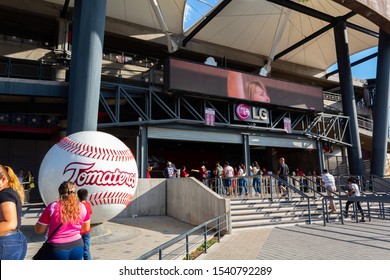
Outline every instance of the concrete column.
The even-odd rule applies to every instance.
[[[386,175],[386,157],[387,153],[389,106],[390,84],[390,35],[381,29],[379,37],[378,52],[377,74],[376,81],[376,89],[374,107],[372,149],[371,168],[371,173],[380,176]]]
[[[67,134],[70,134],[81,131],[97,131],[97,124],[100,90],[102,59],[105,23],[106,5],[106,0],[75,0],[72,39],[72,54],[70,72],[69,97],[68,100],[68,117]]]
[[[355,98],[352,79],[352,74],[349,57],[348,39],[345,21],[340,21],[334,28],[336,50],[337,56],[337,60],[339,71],[339,78],[342,97],[343,111],[344,115],[349,116],[350,120],[350,128],[349,139],[352,145],[353,146],[348,148],[348,157],[350,169],[350,174],[357,175],[363,175],[363,168],[362,155],[359,134],[359,129],[357,119],[357,114]]]

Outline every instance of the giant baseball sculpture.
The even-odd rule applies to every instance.
[[[132,199],[136,189],[138,178],[137,166],[133,155],[129,148],[121,141],[115,137],[106,133],[94,131],[85,131],[76,133],[63,138],[51,148],[45,156],[40,166],[38,182],[41,196],[46,205],[54,200],[58,199],[58,188],[62,181],[74,181],[78,188],[86,188],[89,193],[89,201],[92,206],[93,213],[91,221],[92,224],[101,223],[114,217],[129,205]]]

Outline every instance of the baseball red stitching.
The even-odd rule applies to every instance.
[[[130,150],[131,149],[123,150],[119,150],[109,149],[97,147],[90,145],[77,142],[67,137],[63,137],[57,144],[60,148],[71,153],[96,159],[100,159],[110,161],[129,161],[134,159],[134,157]]]
[[[119,191],[114,192],[102,191],[104,192],[99,192],[90,194],[89,197],[89,201],[93,207],[94,206],[108,204],[123,204],[127,207],[130,203],[133,197],[130,193],[123,192]]]

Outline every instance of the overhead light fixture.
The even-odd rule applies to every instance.
[[[268,77],[267,76],[269,72],[265,69],[267,68],[263,67],[260,69],[259,75],[264,77]]]
[[[212,56],[208,57],[204,63],[204,64],[212,66],[217,66],[217,62],[215,61],[214,57],[210,57]]]
[[[267,77],[268,75],[271,71],[271,61],[269,60],[260,70],[259,74],[260,76]]]

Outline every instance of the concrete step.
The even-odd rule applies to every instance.
[[[305,199],[303,200],[298,197],[288,199],[282,198],[271,200],[266,198],[253,197],[249,198],[235,198],[230,200],[231,206],[232,229],[245,228],[249,228],[265,226],[267,227],[307,223],[309,220],[308,201]],[[318,199],[316,200],[310,200],[310,206],[311,222],[322,222],[323,218],[322,199]],[[337,221],[340,217],[340,213],[330,214],[330,221]]]
[[[233,221],[238,220],[244,217],[252,217],[252,219],[256,219],[256,217],[260,218],[264,217],[281,216],[296,216],[305,215],[309,213],[308,209],[290,209],[288,210],[282,211],[278,210],[270,211],[263,211],[259,212],[247,210],[241,211],[237,211],[231,212],[231,217]],[[312,214],[323,213],[322,209],[312,208],[310,210],[311,215]]]
[[[232,229],[244,229],[264,227],[270,227],[299,224],[305,224],[309,223],[309,218],[308,214],[303,216],[297,216],[286,218],[288,217],[273,217],[269,219],[264,219],[244,220],[232,222]],[[315,214],[311,216],[311,223],[323,223],[323,218],[322,214]],[[329,218],[330,222],[340,221],[340,216],[336,214],[332,214]]]
[[[230,209],[235,211],[238,210],[251,209],[255,209],[259,211],[265,209],[270,209],[299,208],[299,209],[303,208],[307,208],[308,206],[307,202],[301,202],[303,203],[298,202],[294,203],[254,203],[236,204],[230,205]],[[310,203],[310,207],[322,207],[322,204],[316,203]]]

